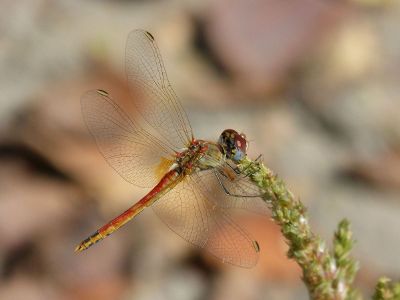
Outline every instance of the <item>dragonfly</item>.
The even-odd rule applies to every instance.
[[[126,74],[131,96],[138,98],[138,92],[140,101],[134,101],[135,108],[143,119],[142,123],[114,100],[109,93],[103,90],[92,90],[85,93],[81,99],[82,112],[85,122],[101,153],[109,164],[123,179],[137,186],[151,189],[145,196],[124,212],[100,228],[77,246],[75,251],[81,252],[113,233],[135,217],[146,208],[151,206],[160,219],[173,231],[191,244],[204,249],[222,261],[233,265],[250,268],[256,265],[260,249],[259,244],[242,228],[234,222],[230,211],[235,208],[244,209],[258,213],[267,214],[266,205],[261,199],[259,189],[243,173],[238,171],[237,164],[247,155],[248,143],[246,136],[232,129],[224,129],[217,142],[195,139],[188,117],[169,82],[161,56],[153,35],[143,29],[132,30],[127,39],[125,63]]]

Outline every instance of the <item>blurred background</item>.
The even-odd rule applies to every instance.
[[[329,245],[337,223],[344,217],[350,219],[357,242],[353,254],[362,266],[355,283],[366,296],[371,295],[377,278],[384,275],[400,280],[400,84],[400,2],[379,0],[328,1],[318,0],[279,0],[153,1],[1,0],[0,8],[0,299],[289,299],[308,299],[307,291],[301,281],[299,268],[285,256],[287,248],[278,228],[266,217],[242,213],[236,220],[260,242],[261,254],[258,265],[252,269],[243,269],[223,264],[179,238],[162,223],[150,209],[106,240],[80,255],[73,252],[75,245],[107,221],[127,208],[148,191],[128,184],[111,169],[99,153],[83,122],[80,109],[80,97],[87,89],[102,88],[123,101],[129,101],[124,70],[125,39],[132,28],[148,29],[156,38],[171,82],[188,114],[197,137],[216,140],[223,129],[234,128],[245,133],[250,141],[250,157],[263,155],[264,163],[286,181],[292,192],[308,206],[311,226]]]

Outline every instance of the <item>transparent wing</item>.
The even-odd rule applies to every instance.
[[[197,183],[190,177],[186,177],[182,182],[153,205],[153,209],[169,228],[189,242],[206,250],[224,262],[243,267],[251,268],[257,263],[259,253],[258,244],[250,238],[248,234],[242,229],[223,211],[217,206],[208,200],[205,194],[202,193]]]
[[[157,46],[152,35],[144,30],[133,30],[128,37],[126,47],[126,72],[131,92],[136,95],[138,92],[140,101],[135,101],[135,104],[145,120],[149,123],[149,125],[159,133],[160,137],[166,141],[173,149],[178,150],[186,146],[193,138],[192,130],[186,114],[170,84]]]
[[[204,193],[211,195],[209,198],[222,208],[244,209],[254,213],[265,215],[269,215],[269,210],[267,205],[261,198],[256,196],[263,194],[262,192],[249,178],[244,176],[241,174],[237,174],[226,164],[219,168],[202,171],[196,174],[201,180],[201,187]]]
[[[105,91],[99,90],[93,90],[87,92],[82,96],[81,101],[82,111],[86,125],[95,139],[100,151],[110,165],[127,181],[138,186],[145,187],[151,187],[158,183],[163,170],[156,171],[161,168],[168,168],[168,163],[171,164],[172,160],[169,149],[153,136],[150,135],[131,119],[110,97]]]

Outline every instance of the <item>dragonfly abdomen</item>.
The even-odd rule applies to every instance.
[[[95,244],[104,238],[106,238],[100,234],[98,229],[96,232],[84,240],[76,247],[75,251],[78,252],[82,251],[86,249]]]
[[[76,252],[80,252],[87,249],[96,243],[103,239],[123,226],[140,213],[147,207],[151,205],[183,179],[182,171],[179,167],[170,171],[169,171],[151,191],[139,201],[130,208],[123,213],[112,220],[99,229],[93,234],[81,242],[75,249]]]

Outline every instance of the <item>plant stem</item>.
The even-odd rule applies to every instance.
[[[332,299],[336,300],[355,299],[361,299],[360,293],[351,286],[358,268],[358,263],[349,256],[354,242],[348,220],[342,220],[339,224],[333,238],[333,251],[329,250],[323,240],[312,232],[308,220],[305,207],[287,188],[284,182],[260,162],[244,158],[238,166],[263,192],[263,199],[271,209],[272,219],[279,225],[289,247],[287,255],[298,263],[303,273],[303,280],[309,290],[310,298],[318,300]],[[400,285],[389,285],[387,281],[380,281],[373,300],[383,299],[400,299]],[[381,294],[388,294],[395,295],[391,298],[385,298]]]

